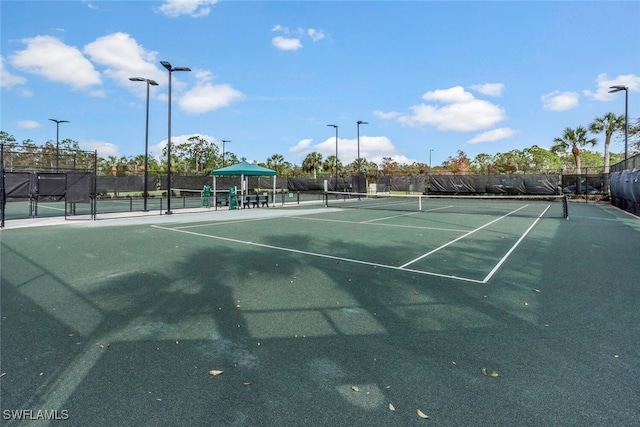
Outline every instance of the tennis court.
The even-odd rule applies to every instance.
[[[398,207],[398,201],[345,199],[333,198],[326,207],[319,204],[260,209],[225,210],[112,220],[74,221],[43,227],[8,228],[0,232],[2,247],[2,410],[66,410],[66,425],[425,425],[633,425],[639,423],[640,338],[640,271],[637,260],[640,238],[640,220],[608,205],[570,203],[568,221],[557,201],[516,201],[499,207],[495,201],[481,209],[467,201],[465,211],[446,201],[423,200],[419,209]],[[351,209],[366,201],[370,209]],[[4,417],[9,426],[20,424]]]
[[[385,211],[391,203],[393,211],[398,208],[395,200],[377,200],[374,206],[370,202],[367,208],[376,208],[375,212],[357,210],[334,211],[266,219],[262,218],[243,220],[174,226],[152,226],[159,229],[201,238],[299,255],[361,265],[478,283],[486,283],[544,214],[547,208],[531,208],[529,204],[516,204],[494,216],[474,215],[452,215],[444,212],[449,206],[437,206],[434,210],[399,213]],[[531,217],[519,218],[527,208]],[[273,236],[273,230],[279,230],[277,236]]]

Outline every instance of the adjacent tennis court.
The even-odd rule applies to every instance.
[[[640,220],[607,205],[570,203],[568,221],[561,200],[512,200],[499,206],[497,201],[466,201],[463,208],[445,200],[408,200],[403,208],[399,199],[366,200],[334,196],[327,205],[230,210],[94,221],[68,221],[61,225],[2,229],[2,410],[66,410],[68,425],[111,424],[150,425],[417,425],[633,425],[640,421],[638,314],[640,269],[637,265]]]

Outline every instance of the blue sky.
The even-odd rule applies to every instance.
[[[29,138],[38,144],[56,140],[56,125],[48,118],[71,121],[60,125],[60,139],[71,138],[88,150],[97,149],[101,157],[144,154],[146,83],[128,81],[129,77],[153,78],[160,86],[151,87],[149,143],[152,154],[159,155],[168,138],[168,74],[159,61],[168,61],[175,67],[190,67],[193,71],[172,73],[172,143],[179,143],[196,134],[222,145],[238,156],[262,162],[275,153],[298,166],[309,152],[318,151],[325,157],[336,153],[335,130],[326,124],[338,125],[338,155],[343,165],[352,162],[357,156],[357,120],[369,122],[360,126],[360,156],[376,162],[387,156],[401,163],[420,162],[438,164],[462,150],[472,158],[481,153],[494,154],[536,145],[548,148],[565,127],[585,126],[608,111],[624,114],[624,92],[608,94],[609,85],[629,86],[629,120],[640,117],[640,1],[507,2],[359,1],[224,1],[204,0],[138,1],[1,1],[1,129],[21,141]],[[621,139],[613,141],[612,152],[624,151]]]

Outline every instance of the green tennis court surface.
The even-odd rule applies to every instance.
[[[640,238],[640,220],[608,206],[571,204],[569,221],[537,208],[511,208],[489,213],[462,214],[449,212],[344,209],[330,203],[328,208],[317,206],[180,214],[121,220],[69,221],[61,225],[1,230],[2,409],[6,425],[20,425],[9,410],[57,410],[66,425],[310,425],[330,426],[413,425],[635,425],[639,424],[640,336],[640,271],[637,260]],[[430,417],[419,418],[417,409]]]

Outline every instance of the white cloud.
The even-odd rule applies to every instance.
[[[541,99],[543,103],[543,108],[548,109],[554,111],[565,111],[573,108],[577,106],[579,102],[579,94],[575,92],[565,92],[561,93],[557,90],[542,96]]]
[[[611,86],[622,85],[628,87],[630,91],[640,92],[640,76],[632,74],[625,75],[621,75],[615,78],[609,78],[606,72],[598,75],[596,80],[597,88],[595,92],[588,90],[584,90],[583,92],[586,96],[599,101],[609,101],[616,98],[618,94],[609,93]]]
[[[411,106],[412,114],[398,116],[398,122],[410,126],[432,125],[440,130],[463,131],[475,131],[489,128],[506,119],[506,112],[500,107],[487,101],[477,99],[470,93],[466,91],[460,85],[449,89],[439,90],[425,93],[422,98],[428,101],[436,101],[447,105],[442,106],[423,104]]]
[[[207,16],[210,12],[210,6],[216,4],[218,0],[165,0],[164,4],[159,9],[160,12],[169,17],[177,17],[183,15],[188,15],[192,17],[198,17]]]
[[[479,85],[474,85],[470,86],[470,88],[482,94],[490,96],[501,96],[504,89],[504,84],[500,83],[487,83]]]
[[[5,67],[4,62],[4,57],[0,56],[0,87],[7,88],[12,88],[13,86],[25,84],[27,80],[23,77],[14,75],[9,72]]]
[[[295,146],[289,148],[289,151],[293,153],[297,153],[306,150],[311,144],[313,140],[311,139],[303,139],[298,142]]]
[[[476,144],[486,142],[491,142],[506,139],[512,137],[515,133],[515,131],[509,128],[498,128],[492,130],[481,133],[472,138],[467,142],[470,144]]]
[[[145,85],[129,81],[129,77],[142,77],[154,80],[162,85],[167,79],[165,70],[158,67],[157,52],[147,51],[132,38],[128,33],[116,32],[99,38],[84,47],[83,52],[89,56],[91,60],[105,67],[104,74],[114,80],[117,84],[128,87],[142,95],[146,90]]]
[[[222,84],[216,85],[209,83],[205,83],[196,86],[182,95],[179,101],[179,105],[182,110],[192,113],[203,113],[218,109],[229,105],[233,102],[242,98],[244,94],[227,84]]]
[[[33,74],[40,75],[51,81],[66,84],[77,90],[85,90],[102,83],[100,74],[95,70],[92,63],[84,57],[77,48],[66,45],[59,39],[49,36],[37,36],[32,38],[23,39],[22,42],[26,44],[26,48],[10,56],[9,60],[14,67]]]
[[[377,117],[378,117],[382,119],[394,119],[400,116],[402,114],[398,112],[384,112],[380,110],[376,110],[372,113]]]
[[[311,38],[314,42],[318,41],[324,38],[326,34],[322,31],[316,30],[312,28],[311,28],[307,30],[307,33]]]
[[[21,120],[17,122],[17,124],[19,128],[28,129],[32,129],[39,128],[40,124],[36,121],[32,120]]]
[[[277,36],[272,39],[272,45],[281,50],[290,51],[294,51],[302,48],[302,44],[299,39],[295,38],[289,38],[281,36]]]
[[[271,32],[279,32],[285,35],[283,36],[277,36],[272,38],[272,45],[278,49],[286,51],[295,51],[301,49],[303,46],[301,38],[306,36],[310,37],[313,42],[316,42],[325,38],[326,34],[322,30],[298,28],[292,31],[287,27],[278,24],[271,28]]]
[[[458,86],[447,89],[444,89],[427,92],[423,94],[422,99],[428,101],[437,101],[445,103],[464,103],[473,101],[476,98],[472,94],[464,90],[463,86]]]
[[[111,156],[118,157],[119,153],[119,148],[117,145],[103,141],[97,140],[86,140],[84,141],[79,141],[78,143],[81,149],[88,151],[96,151],[100,157],[107,158]]]
[[[198,83],[191,89],[186,92],[181,96],[178,104],[181,109],[188,112],[199,114],[225,107],[231,104],[231,103],[244,97],[242,93],[228,84],[213,84],[214,75],[208,70],[196,70],[192,73]]]

